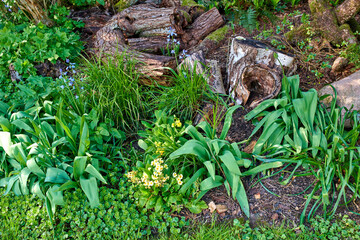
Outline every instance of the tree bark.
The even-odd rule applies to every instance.
[[[234,37],[231,44],[227,69],[228,75],[227,82],[229,86],[229,92],[237,104],[246,105],[250,99],[251,100],[250,107],[252,108],[256,106],[261,102],[267,99],[275,97],[279,92],[281,88],[282,71],[282,67],[284,67],[284,71],[290,72],[295,66],[293,57],[275,51],[260,42],[240,37]],[[276,60],[274,56],[275,52],[278,56]],[[254,94],[257,98],[253,98]]]
[[[224,21],[221,15],[217,9],[216,8],[212,8],[212,9],[198,17],[191,26],[191,27],[182,37],[183,42],[188,43],[189,48],[190,47],[195,45],[201,40],[209,34],[217,29],[223,25],[224,25]]]
[[[358,13],[360,9],[360,0],[347,0],[335,8],[335,11],[337,19],[340,25],[341,25],[348,21]]]

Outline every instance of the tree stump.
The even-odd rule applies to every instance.
[[[259,103],[267,99],[275,97],[280,92],[282,75],[282,66],[287,74],[291,74],[296,68],[293,57],[284,54],[275,50],[260,42],[248,39],[239,36],[232,39],[227,67],[228,76],[227,81],[229,88],[229,93],[233,98],[237,104],[245,105],[249,102],[250,107],[252,108],[256,107]],[[276,53],[277,58],[274,57]]]

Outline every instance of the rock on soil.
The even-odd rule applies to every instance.
[[[349,109],[353,106],[353,110],[360,111],[360,70],[351,75],[338,81],[331,84],[337,91],[337,103],[339,106],[343,106]],[[322,95],[329,94],[334,95],[333,89],[329,86],[326,86],[320,90],[319,93],[320,97]],[[325,104],[331,103],[332,97],[328,97],[328,98],[324,100]],[[348,126],[350,124],[345,124]],[[344,114],[344,111],[341,113]]]

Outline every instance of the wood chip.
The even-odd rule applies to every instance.
[[[271,218],[273,219],[271,220],[277,220],[279,217],[280,216],[276,213],[274,213]]]
[[[254,195],[255,199],[260,199],[261,197],[260,193],[257,193]]]
[[[228,210],[228,209],[226,205],[216,205],[216,210],[219,214],[224,213]]]
[[[210,212],[213,213],[216,209],[217,207],[213,201],[211,201],[208,205]]]

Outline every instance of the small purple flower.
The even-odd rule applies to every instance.
[[[167,38],[167,39],[168,44],[171,40],[170,38]]]
[[[68,59],[66,59],[66,63],[69,63],[71,61]]]
[[[74,75],[76,72],[75,70],[72,71]]]
[[[69,86],[72,86],[73,83],[71,82],[69,82]]]
[[[75,80],[72,76],[71,78],[70,76],[69,81],[74,82]]]
[[[66,86],[62,85],[60,87],[61,89],[65,89],[63,88]]]
[[[169,33],[169,36],[177,36],[177,35],[174,29],[170,26],[168,33]]]

